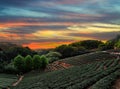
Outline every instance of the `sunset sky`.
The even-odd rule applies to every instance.
[[[114,37],[118,34],[120,34],[120,0],[0,0],[0,42],[11,42],[25,46],[28,46],[33,49],[48,48],[53,48],[61,44],[68,44],[72,42],[83,40],[94,39],[102,40],[104,41],[110,39]]]

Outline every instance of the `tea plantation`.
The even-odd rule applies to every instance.
[[[115,80],[120,77],[120,67],[119,62],[120,64],[120,59],[112,59],[110,60],[106,60],[92,63],[88,64],[84,64],[84,65],[72,67],[68,69],[60,70],[55,71],[46,73],[47,74],[42,74],[34,76],[29,77],[25,76],[23,80],[22,80],[20,84],[19,84],[15,87],[11,87],[11,89],[110,89],[112,86]]]
[[[0,74],[0,89],[13,85],[11,84],[17,81],[17,77],[15,75],[5,74]]]
[[[70,64],[76,66],[77,65],[78,66],[84,64],[90,63],[98,61],[106,60],[110,59],[114,59],[118,57],[116,56],[118,55],[110,54],[110,52],[105,51],[107,52],[101,51],[97,51],[99,52],[93,52],[85,54],[72,57],[66,58],[62,60],[59,61]]]

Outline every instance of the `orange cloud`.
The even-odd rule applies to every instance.
[[[58,25],[59,26],[64,26],[62,25],[66,26],[70,26],[76,24],[72,22],[66,22],[68,23],[64,22],[8,22],[6,23],[0,23],[0,29],[7,28],[17,27],[28,26],[54,26]]]
[[[35,42],[37,43],[24,44],[23,43],[23,47],[28,47],[35,50],[36,49],[47,49],[54,48],[60,45],[65,44],[69,44],[73,42],[45,42],[39,43]]]

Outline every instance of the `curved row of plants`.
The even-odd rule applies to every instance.
[[[119,63],[120,59],[116,59],[112,60],[108,60],[100,62],[95,62],[91,64],[87,64],[80,66],[73,67],[68,69],[55,71],[51,72],[41,75],[32,77],[28,77],[26,76],[23,80],[18,86],[14,87],[11,88],[14,89],[84,89],[90,86],[92,86],[91,89],[110,89],[111,85],[116,78],[120,75],[119,72],[120,67]],[[108,82],[107,82],[102,85],[103,84],[101,83],[106,81],[110,81]],[[103,88],[104,87],[106,88]]]

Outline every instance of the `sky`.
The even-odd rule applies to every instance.
[[[84,40],[90,40],[90,39],[106,41],[106,40],[114,38],[117,34],[120,34],[120,1],[118,0],[0,0],[0,42],[10,42],[23,45],[23,46],[27,46],[31,48],[32,49],[42,49],[53,48],[59,45],[64,44],[70,44],[68,43]]]

